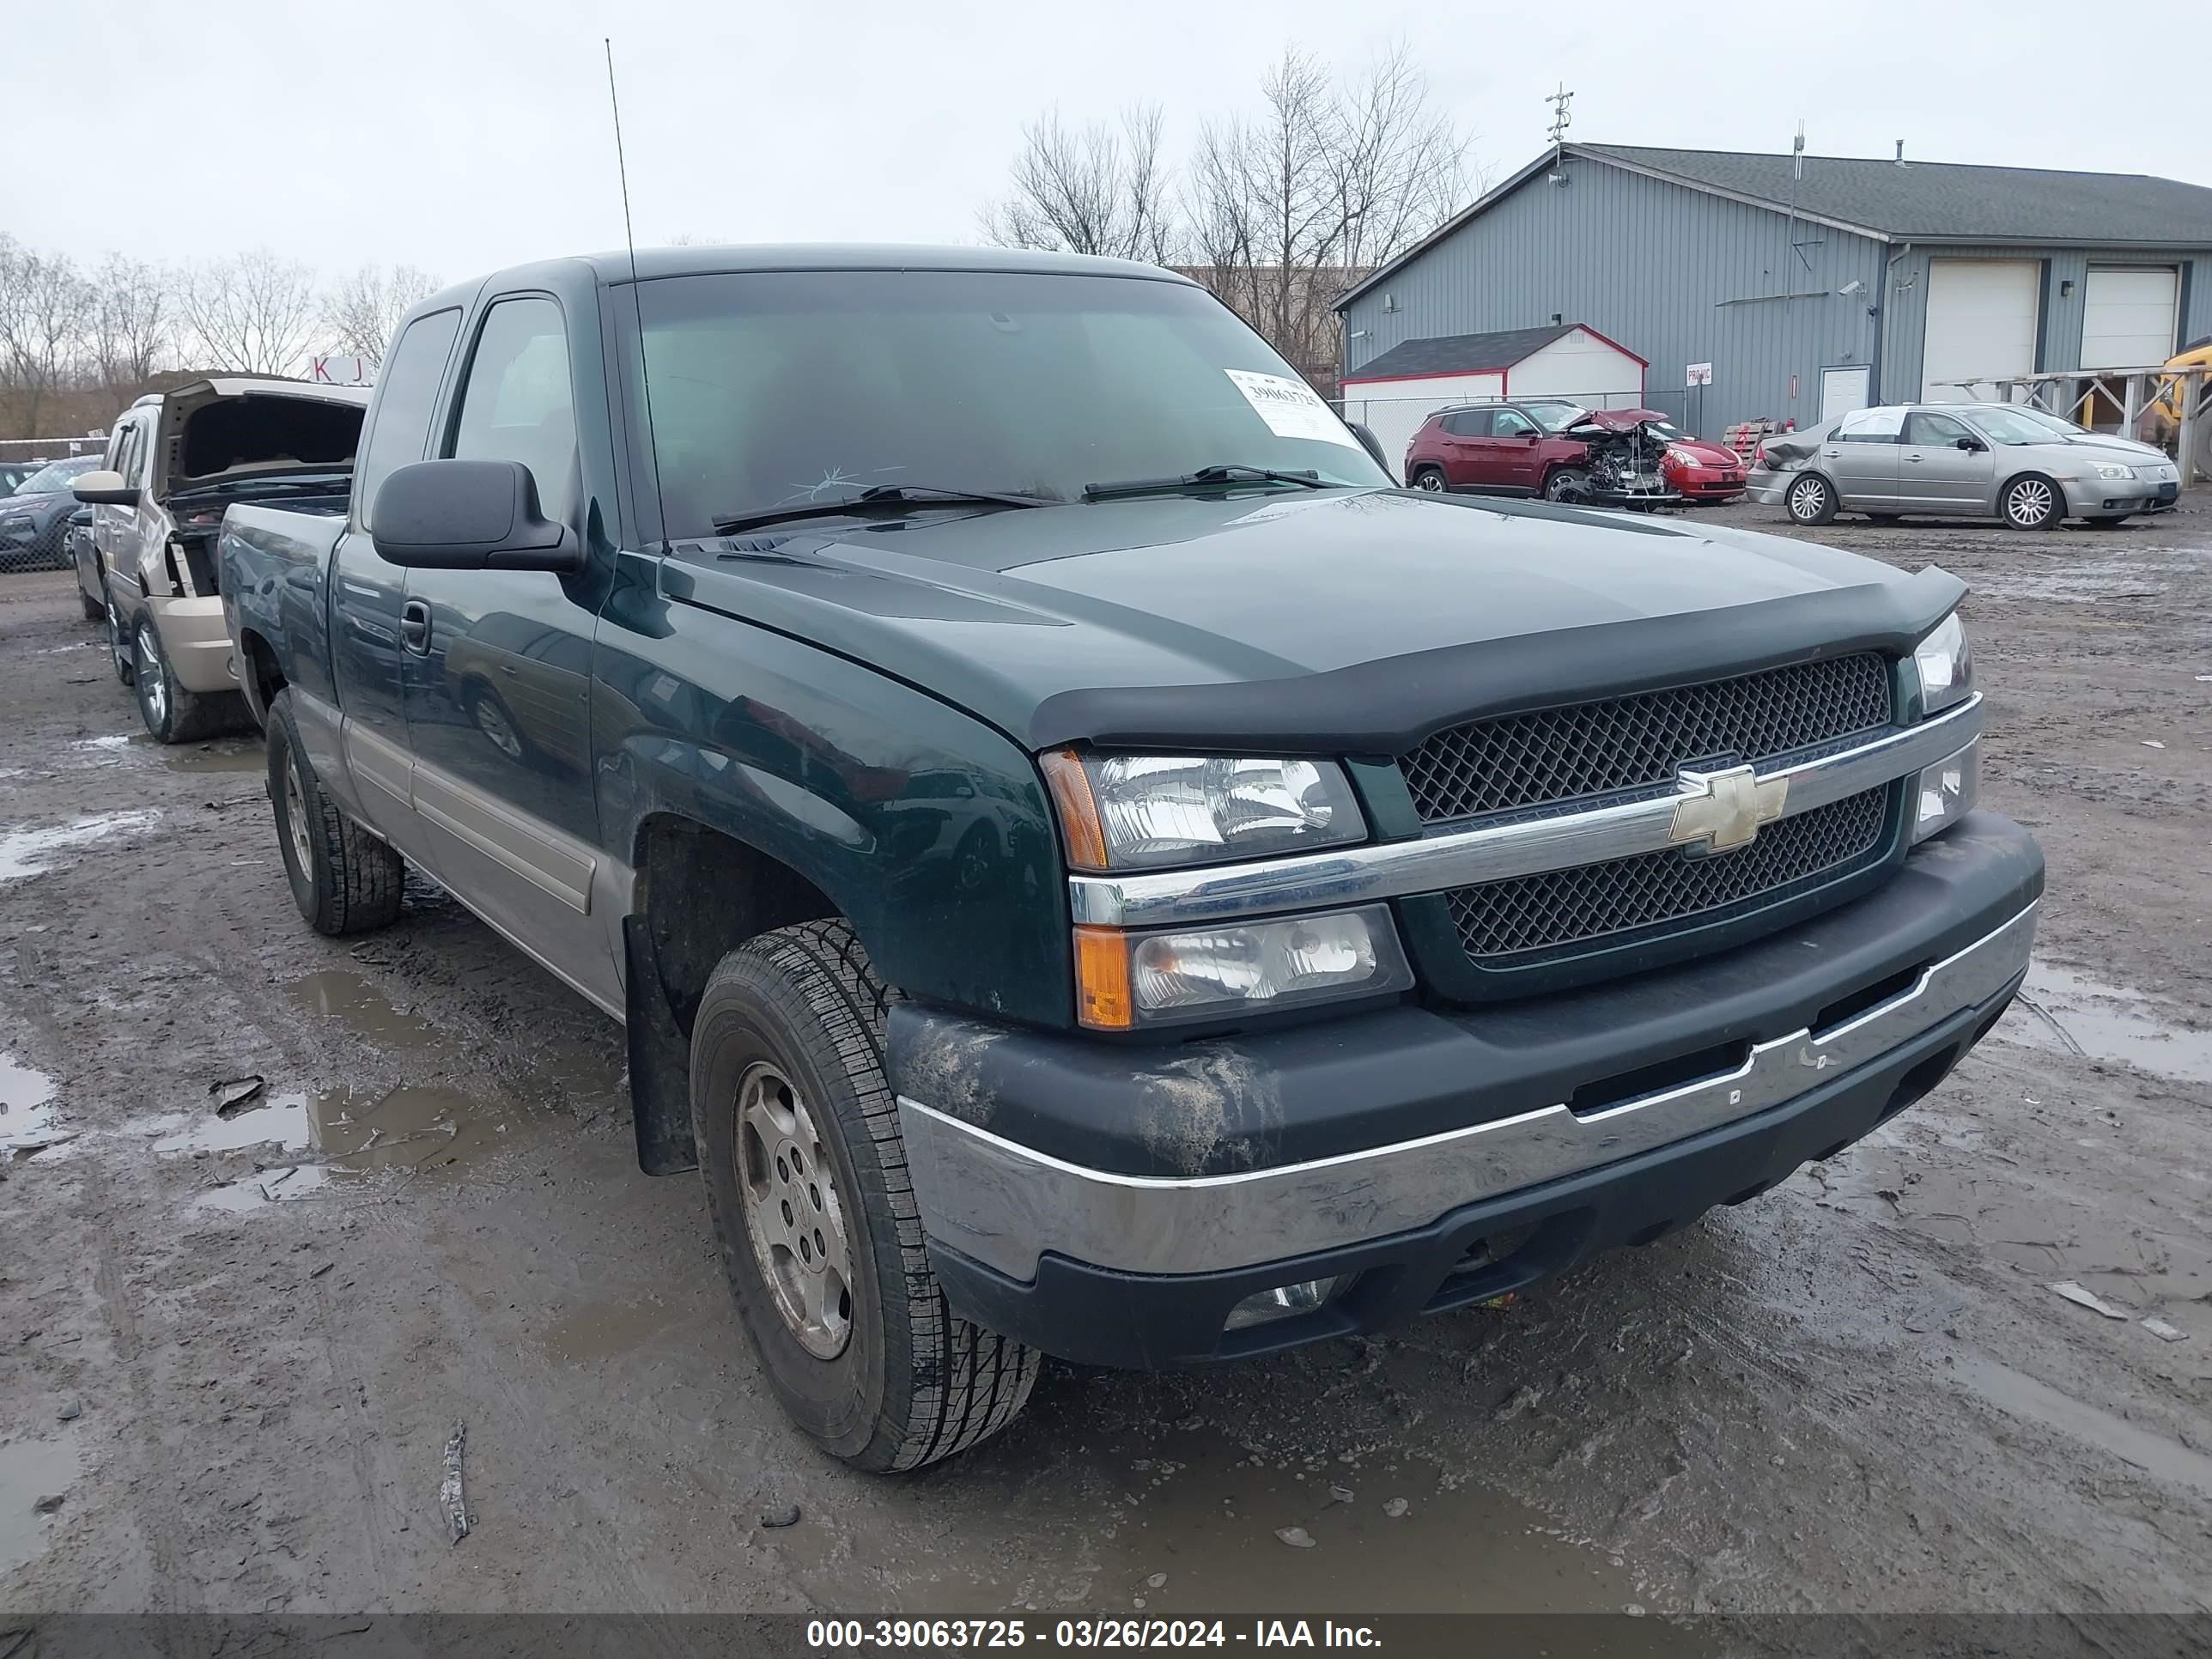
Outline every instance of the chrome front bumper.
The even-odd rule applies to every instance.
[[[1090,1170],[1023,1146],[902,1094],[897,1103],[911,1177],[930,1240],[1014,1280],[1032,1281],[1046,1253],[1120,1273],[1165,1275],[1229,1271],[1378,1239],[1428,1224],[1459,1207],[1616,1163],[1781,1106],[2002,994],[2026,969],[2033,942],[2035,905],[1932,965],[1888,999],[1825,1030],[1802,1030],[1753,1047],[1736,1068],[1579,1115],[1564,1103],[1371,1150],[1253,1171],[1176,1180]]]

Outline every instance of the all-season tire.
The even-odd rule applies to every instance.
[[[2058,485],[2043,475],[2027,472],[2008,482],[2000,498],[2000,514],[2008,528],[2022,531],[2056,529],[2065,515],[2064,498]]]
[[[1448,488],[1444,475],[1441,469],[1432,465],[1424,465],[1415,469],[1408,480],[1410,486],[1416,489],[1430,493],[1443,493]]]
[[[106,600],[105,609],[108,644],[112,660],[118,680],[125,686],[132,685],[135,676],[135,656],[129,635],[124,628],[119,610],[111,595]]]
[[[1562,467],[1554,471],[1544,482],[1542,493],[1545,499],[1557,502],[1572,502],[1586,501],[1589,495],[1589,474],[1581,468]]]
[[[243,717],[236,694],[195,694],[179,686],[151,616],[140,617],[133,640],[133,683],[144,725],[158,743],[171,744],[201,739],[236,726]]]
[[[1784,507],[1793,522],[1805,526],[1826,526],[1835,519],[1838,506],[1835,489],[1826,476],[1817,473],[1800,474],[1785,490]]]
[[[300,739],[291,690],[280,691],[270,712],[267,731],[267,775],[280,848],[293,895],[302,916],[319,933],[337,936],[369,931],[394,921],[401,907],[405,863],[397,851],[348,817],[326,794]]]
[[[933,1274],[882,1056],[885,1014],[898,994],[881,981],[848,923],[835,920],[799,924],[757,936],[723,957],[703,991],[691,1036],[690,1097],[702,1173],[737,1309],[774,1391],[794,1423],[832,1455],[867,1472],[907,1471],[973,1447],[1007,1425],[1026,1402],[1042,1362],[1038,1352],[952,1316]],[[846,1278],[822,1270],[825,1250]]]

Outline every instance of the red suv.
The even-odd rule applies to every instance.
[[[1582,467],[1587,453],[1583,443],[1553,435],[1534,410],[1510,403],[1444,410],[1431,416],[1415,434],[1406,456],[1404,477],[1410,486],[1431,491],[1460,490],[1496,495],[1541,495],[1552,499],[1574,499],[1585,493],[1589,483]]]

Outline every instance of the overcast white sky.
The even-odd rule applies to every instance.
[[[1572,137],[1594,141],[1778,151],[1802,118],[1814,154],[1887,155],[1897,137],[1920,159],[2162,173],[2212,185],[2201,100],[2170,77],[2212,64],[2212,3],[1952,0],[1840,4],[1558,0],[1407,4],[1396,0],[842,0],[808,6],[605,0],[112,0],[41,9],[38,27],[11,29],[0,226],[29,245],[91,259],[109,248],[163,261],[264,244],[335,273],[369,259],[413,264],[453,280],[513,261],[619,245],[622,229],[599,39],[615,37],[639,240],[976,241],[976,206],[1000,190],[1022,125],[1053,103],[1073,120],[1106,116],[1133,99],[1159,101],[1178,149],[1207,120],[1251,105],[1261,69],[1291,42],[1348,65],[1400,37],[1418,47],[1437,97],[1476,137],[1474,156],[1503,177],[1542,148],[1547,94],[1563,79],[1576,93]]]

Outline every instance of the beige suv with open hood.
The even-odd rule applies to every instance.
[[[176,743],[207,736],[252,719],[233,674],[214,553],[222,519],[230,504],[246,502],[344,514],[368,389],[270,378],[220,375],[140,398],[115,422],[102,468],[72,481],[76,496],[94,507],[92,538],[117,672],[125,684],[135,684],[146,727],[161,743]]]

